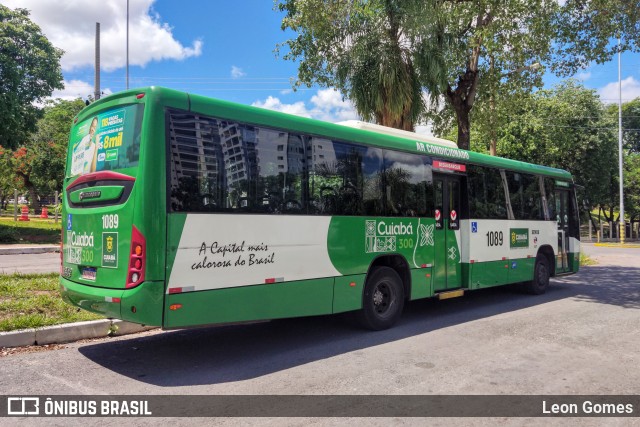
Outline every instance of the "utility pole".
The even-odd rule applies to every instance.
[[[619,116],[619,135],[618,133],[619,141],[619,187],[620,209],[620,215],[619,219],[620,221],[619,228],[620,243],[625,244],[625,227],[623,189],[623,146],[622,115],[621,81],[621,42],[619,37],[618,42],[619,51],[618,54],[618,68],[619,90],[618,110]]]
[[[129,0],[127,0],[127,4],[126,5],[127,9],[126,14],[126,88],[128,91],[129,87]]]
[[[100,85],[100,23],[96,21],[95,46],[95,67],[94,90],[94,100],[96,101],[100,99],[100,92],[101,94]]]

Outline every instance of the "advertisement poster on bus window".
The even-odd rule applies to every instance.
[[[106,111],[92,116],[78,124],[72,131],[71,142],[72,149],[70,175],[75,176],[102,170],[111,170],[129,166],[133,166],[132,161],[137,161],[137,147],[133,145],[136,116],[135,105]]]

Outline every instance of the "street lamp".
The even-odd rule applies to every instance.
[[[621,86],[621,41],[619,37],[618,42],[618,68],[619,90],[618,111],[619,115],[618,119],[619,129],[618,135],[619,139],[619,188],[620,210],[619,220],[620,219],[619,229],[620,243],[625,244],[625,235],[626,231],[625,227],[623,189],[623,144],[622,139],[623,135],[622,126],[622,109]]]
[[[128,91],[129,87],[129,0],[127,0],[126,5],[127,10],[126,11],[126,88]]]

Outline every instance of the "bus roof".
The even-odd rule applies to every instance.
[[[159,98],[162,104],[176,107],[188,104],[190,111],[216,117],[260,126],[282,128],[309,135],[358,143],[379,147],[430,155],[455,161],[542,175],[565,180],[572,180],[571,174],[565,170],[459,149],[452,142],[435,138],[428,139],[421,135],[394,130],[382,132],[378,130],[368,130],[377,126],[364,125],[348,126],[322,121],[216,99],[160,87],[153,86],[121,92],[99,100],[106,103],[109,98],[144,93],[150,97]],[[141,101],[149,101],[146,95]]]

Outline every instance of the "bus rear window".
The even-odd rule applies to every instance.
[[[69,163],[67,169],[67,175],[71,177],[104,170],[116,170],[138,166],[140,146],[140,132],[142,120],[143,108],[142,103],[125,106],[120,106],[99,112],[76,124],[72,130],[70,140]]]

